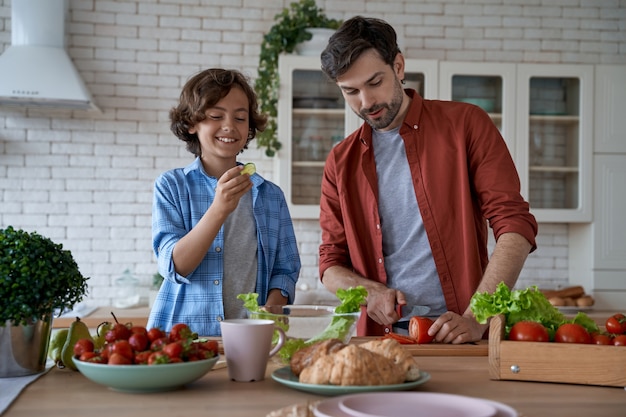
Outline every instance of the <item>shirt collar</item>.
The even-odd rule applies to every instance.
[[[401,124],[400,132],[402,135],[404,128],[408,128],[412,131],[417,129],[419,125],[419,120],[420,120],[423,107],[423,98],[413,89],[407,89],[403,90],[412,100],[402,125]],[[367,147],[371,146],[372,138],[372,129],[370,125],[366,123],[363,123],[359,136],[359,140],[363,145]]]

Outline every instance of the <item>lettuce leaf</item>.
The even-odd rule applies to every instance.
[[[284,363],[288,363],[295,352],[300,349],[320,341],[333,338],[344,339],[352,329],[357,319],[356,317],[343,317],[334,317],[331,322],[323,332],[316,336],[308,340],[300,339],[288,339],[278,353]],[[359,286],[346,289],[338,289],[336,295],[341,303],[334,309],[335,313],[343,314],[359,312],[362,304],[366,302],[367,290],[363,286]],[[236,297],[244,302],[244,307],[250,312],[255,313],[255,317],[261,318],[263,314],[263,310],[258,304],[258,294],[254,293],[240,294]],[[285,323],[278,323],[286,332],[289,326]],[[275,335],[274,344],[277,340],[277,335]]]
[[[479,323],[486,323],[489,318],[501,314],[506,318],[505,332],[507,336],[514,323],[525,320],[539,322],[547,328],[551,339],[559,326],[565,323],[571,323],[575,322],[582,325],[590,332],[599,331],[596,323],[584,313],[579,312],[575,318],[570,320],[551,304],[542,292],[535,286],[521,290],[511,290],[501,281],[493,293],[475,293],[470,302],[470,308]]]

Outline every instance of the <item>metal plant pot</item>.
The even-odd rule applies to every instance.
[[[16,377],[34,374],[41,372],[45,369],[47,357],[48,344],[50,339],[52,327],[52,314],[47,319],[34,321],[27,325],[13,326],[10,321],[5,322],[4,326],[0,326],[0,378]]]

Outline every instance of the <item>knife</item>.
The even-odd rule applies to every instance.
[[[409,321],[411,317],[416,316],[425,316],[430,312],[431,308],[428,306],[417,305],[413,306],[409,305],[397,305],[396,308],[397,313],[401,316],[399,322],[405,321]]]

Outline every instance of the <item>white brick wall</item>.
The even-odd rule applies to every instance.
[[[127,267],[142,281],[144,297],[156,267],[151,248],[150,219],[153,179],[162,171],[189,163],[192,157],[169,131],[167,111],[174,105],[185,79],[200,69],[211,66],[239,68],[254,79],[263,33],[271,27],[273,16],[293,0],[130,0],[120,1],[70,0],[67,48],[103,114],[0,107],[0,227],[12,226],[40,232],[65,245],[74,255],[84,275],[90,276],[88,303],[109,306],[113,293],[112,283]],[[421,1],[321,0],[317,2],[331,17],[344,18],[359,14],[382,17],[396,26],[406,57],[427,59],[556,63],[626,63],[626,0],[508,0],[487,0]],[[541,224],[538,251],[531,255],[521,275],[520,284],[551,286],[567,283],[568,228],[560,224]],[[317,278],[317,252],[320,234],[316,221],[295,221],[303,264],[299,300],[310,301],[309,294],[328,299]],[[0,0],[0,52],[9,47],[11,39],[10,0]],[[272,161],[253,145],[242,157],[255,163],[262,174],[272,179]]]

